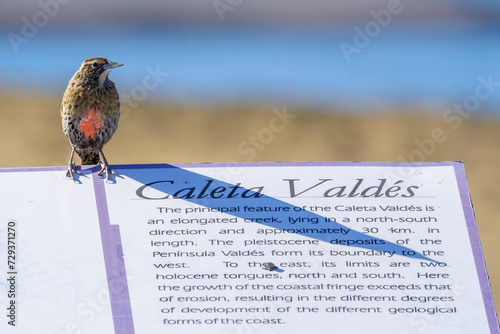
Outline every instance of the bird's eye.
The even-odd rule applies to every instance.
[[[98,67],[98,63],[97,62],[93,62],[92,65],[93,68],[97,68]]]

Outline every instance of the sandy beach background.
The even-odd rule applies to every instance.
[[[127,110],[122,116],[118,131],[105,148],[106,155],[111,164],[270,161],[421,161],[432,161],[459,160],[464,162],[480,235],[496,302],[500,301],[500,267],[498,263],[500,224],[500,193],[497,188],[500,183],[498,168],[500,164],[500,120],[471,118],[462,120],[460,125],[421,113],[416,110],[372,114],[363,116],[328,109],[306,110],[297,106],[268,105],[208,107],[198,106],[178,106],[165,104],[141,103],[136,108]],[[54,166],[66,165],[70,150],[69,145],[61,130],[59,110],[61,96],[16,93],[8,94],[0,94],[0,139],[1,167]],[[277,111],[288,113],[288,122],[281,131],[269,132],[270,124]],[[259,142],[259,149],[249,150],[249,137],[259,137],[259,133],[264,140]],[[263,130],[269,135],[262,137]]]

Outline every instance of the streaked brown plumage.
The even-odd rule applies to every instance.
[[[64,133],[70,142],[72,149],[66,175],[74,180],[73,173],[82,174],[74,168],[73,156],[75,152],[80,156],[82,165],[102,163],[99,175],[105,174],[108,181],[110,173],[115,173],[110,169],[103,152],[103,146],[110,140],[117,128],[120,114],[120,108],[119,95],[113,82],[108,79],[109,70],[123,65],[99,57],[95,57],[85,60],[69,82],[63,97],[61,107],[62,124]],[[103,157],[100,163],[99,153]]]

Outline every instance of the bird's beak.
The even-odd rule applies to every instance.
[[[108,70],[122,66],[124,65],[122,64],[110,61],[107,61],[109,62],[102,67],[106,70]]]

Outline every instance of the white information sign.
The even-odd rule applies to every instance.
[[[458,162],[417,163],[326,163],[197,164],[175,165],[126,165],[113,167],[117,175],[107,182],[97,175],[98,167],[87,169],[73,182],[65,177],[65,167],[0,169],[0,306],[4,315],[0,325],[0,333],[146,333],[319,333],[500,333],[462,164]]]

